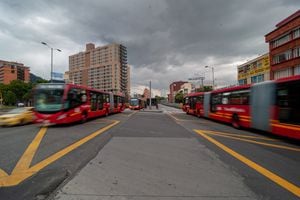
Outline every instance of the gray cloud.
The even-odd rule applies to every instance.
[[[217,83],[222,85],[236,81],[236,65],[267,51],[268,47],[264,40],[264,35],[273,30],[276,24],[297,10],[300,4],[299,0],[280,0],[276,1],[268,0],[260,0],[246,1],[232,0],[226,1],[220,0],[208,1],[190,0],[186,1],[176,0],[111,0],[69,1],[65,0],[39,1],[29,0],[25,1],[9,0],[0,2],[0,59],[20,61],[31,67],[32,72],[49,78],[49,51],[38,42],[44,41],[57,48],[61,48],[64,52],[55,54],[55,68],[63,72],[68,69],[68,56],[83,50],[86,42],[94,42],[97,46],[112,42],[120,42],[128,47],[128,60],[133,67],[131,83],[136,86],[148,84],[148,80],[153,80],[153,86],[159,89],[168,88],[169,82],[186,79],[197,73],[205,73],[209,82],[209,74],[203,66],[208,65],[215,67]]]

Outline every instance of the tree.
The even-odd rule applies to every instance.
[[[204,86],[200,88],[198,88],[197,87],[196,92],[205,92],[212,91],[212,89],[213,91],[212,86]]]
[[[8,85],[9,91],[10,91],[14,93],[17,99],[17,101],[23,101],[23,97],[30,89],[29,85],[28,84],[23,82],[23,81],[18,80],[14,80],[10,82],[9,87]]]
[[[183,92],[181,91],[175,95],[175,103],[183,103]]]
[[[5,95],[4,93],[3,99],[5,104],[8,105],[15,105],[17,100],[17,98],[15,94],[11,91],[7,91]]]

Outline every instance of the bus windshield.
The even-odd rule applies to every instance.
[[[132,106],[136,106],[140,104],[139,103],[138,99],[131,99],[130,102],[131,107]]]
[[[62,98],[63,100],[63,94],[64,90],[62,89],[39,89],[38,91],[37,89],[35,96],[34,95],[35,103],[35,107],[38,112],[56,112],[62,109],[63,105],[63,103]]]

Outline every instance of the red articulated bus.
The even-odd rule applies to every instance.
[[[236,128],[244,127],[245,128],[251,128],[268,132],[286,137],[297,139],[300,139],[300,75],[249,85],[231,87],[229,88],[215,90],[210,92],[200,93],[190,93],[185,99],[183,110],[189,114],[192,114],[224,122],[231,123]]]
[[[132,98],[130,99],[129,108],[132,110],[139,110],[144,108],[145,106],[144,107],[145,102],[141,99],[137,98]]]
[[[124,96],[101,91],[99,90],[89,88],[84,86],[72,84],[52,83],[38,84],[34,90],[34,103],[36,120],[34,121],[37,123],[42,123],[46,125],[62,124],[66,124],[79,121],[84,122],[88,119],[100,116],[104,116],[113,113],[122,112],[124,109]]]
[[[191,93],[186,96],[185,95],[184,101],[183,108],[182,106],[183,111],[189,114],[195,115],[199,117],[204,116],[203,102],[204,98],[204,92],[197,92],[195,93]]]

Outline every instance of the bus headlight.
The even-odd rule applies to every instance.
[[[64,114],[60,115],[57,119],[57,120],[61,120],[65,118],[66,118],[66,114]]]

